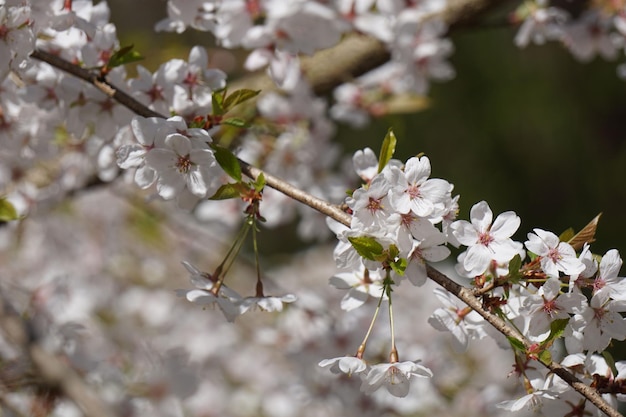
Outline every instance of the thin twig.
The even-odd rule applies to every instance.
[[[135,113],[144,117],[159,117],[163,118],[164,116],[152,110],[104,79],[97,71],[93,71],[82,68],[67,61],[58,56],[37,48],[31,55],[31,57],[47,63],[93,85],[106,95],[123,105]]]

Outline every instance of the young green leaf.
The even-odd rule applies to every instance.
[[[554,342],[556,340],[561,337],[566,327],[569,322],[569,318],[563,319],[557,319],[550,323],[550,333],[546,339],[541,342],[541,346],[546,349],[550,347]]]
[[[516,350],[522,352],[526,353],[526,349],[523,343],[519,340],[515,338],[507,336],[507,338],[512,347]]]
[[[215,157],[218,163],[227,174],[237,181],[241,181],[242,177],[241,167],[238,160],[232,152],[225,148],[221,147],[217,145],[211,145],[214,151]]]
[[[392,157],[395,151],[397,140],[391,128],[390,128],[387,133],[383,141],[380,152],[379,156],[378,173],[380,173],[387,164]]]
[[[551,353],[548,349],[544,349],[546,350],[543,350],[539,353],[538,358],[542,363],[546,365],[550,365],[552,362],[552,358]]]
[[[237,105],[242,103],[258,95],[262,91],[260,90],[241,89],[235,91],[227,97],[225,99],[223,105],[224,112],[227,112]]]
[[[223,115],[226,111],[224,109],[223,104],[224,100],[225,90],[220,90],[222,91],[214,91],[212,94],[212,115],[215,116],[219,116]]]
[[[521,279],[522,275],[520,271],[522,264],[521,256],[518,254],[509,262],[508,275],[508,279],[513,283],[517,283]]]
[[[563,231],[559,236],[559,241],[563,242],[567,242],[572,238],[574,237],[575,233],[574,229],[571,227]]]
[[[260,192],[262,191],[265,186],[266,182],[264,174],[261,172],[258,176],[254,184],[255,191]]]
[[[247,128],[251,125],[243,119],[234,117],[222,119],[221,124],[226,125],[228,125],[241,128]]]
[[[5,222],[19,219],[19,216],[13,204],[9,202],[6,198],[0,198],[0,221]]]
[[[115,67],[134,62],[144,59],[139,52],[133,51],[134,45],[128,45],[130,46],[123,47],[112,55],[106,65],[106,67],[110,69]]]
[[[401,258],[391,263],[390,264],[391,267],[398,275],[403,276],[407,266],[407,261],[405,258]]]
[[[603,351],[602,354],[607,364],[611,370],[615,378],[618,374],[618,371],[615,364],[615,361],[613,357],[610,352],[606,351]]]
[[[241,194],[240,191],[240,187],[238,183],[234,184],[223,184],[218,190],[217,190],[213,196],[209,197],[210,200],[222,200],[235,198],[239,198]]]
[[[350,242],[360,256],[366,259],[374,261],[378,259],[382,255],[384,250],[383,246],[372,237],[366,236],[361,236],[359,237],[350,237],[348,238]]]

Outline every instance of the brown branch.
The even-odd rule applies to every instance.
[[[106,95],[123,105],[135,113],[144,117],[164,117],[141,103],[100,76],[99,72],[82,68],[63,59],[58,56],[42,50],[36,49],[31,55],[31,57],[47,63],[93,85]]]
[[[458,284],[431,266],[427,265],[427,271],[428,277],[439,284],[469,306],[479,314],[497,330],[507,337],[511,337],[518,340],[523,343],[526,349],[531,348],[531,343],[503,320],[499,317],[486,310],[479,299],[473,294],[471,289]],[[555,362],[547,364],[540,362],[545,366],[591,402],[603,412],[610,417],[624,417],[619,412],[608,404],[596,390],[585,384],[563,366]]]
[[[327,94],[340,84],[347,82],[376,68],[389,60],[391,55],[383,43],[369,36],[358,34],[352,34],[347,36],[338,44],[334,47],[318,51],[312,57],[302,57],[301,62],[302,70],[316,95],[323,95]],[[424,16],[424,20],[429,19],[440,19],[448,25],[449,33],[467,26],[478,20],[488,11],[507,2],[506,0],[448,0],[447,6],[444,10]],[[267,91],[277,88],[263,72],[237,80],[231,87],[234,89],[241,88],[261,89]]]

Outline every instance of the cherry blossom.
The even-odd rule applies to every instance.
[[[362,264],[360,270],[356,270],[341,271],[330,278],[330,284],[339,289],[349,290],[344,296],[341,301],[341,307],[343,310],[350,311],[361,306],[371,297],[375,299],[379,299],[383,293],[383,288],[382,281],[384,277],[380,270],[371,271],[365,268]]]
[[[397,397],[406,397],[409,391],[411,378],[415,377],[422,378],[428,378],[432,377],[432,372],[428,368],[411,361],[406,362],[384,363],[371,366],[367,375],[361,375],[362,380],[361,389],[364,392],[370,394],[384,386],[389,393]]]
[[[432,215],[438,211],[442,211],[444,207],[444,202],[449,198],[452,187],[447,181],[440,179],[429,179],[431,171],[430,160],[424,156],[420,158],[410,158],[406,163],[403,171],[396,167],[391,167],[388,173],[390,183],[393,184],[389,193],[389,199],[394,209],[401,213],[407,213],[411,211],[419,217],[427,217]]]
[[[353,222],[358,222],[360,228],[364,230],[373,229],[378,230],[387,228],[394,222],[399,225],[399,216],[391,217],[395,212],[389,200],[388,193],[391,188],[391,184],[387,180],[384,175],[378,175],[373,179],[368,188],[360,188],[355,191],[350,199],[348,198],[347,203],[353,212]]]
[[[450,255],[450,251],[447,247],[443,246],[446,242],[446,237],[428,221],[423,222],[428,225],[429,232],[422,234],[419,239],[413,242],[413,247],[408,255],[407,261],[407,266],[404,274],[413,285],[420,286],[424,284],[427,278],[426,267],[426,262],[439,262],[444,260]],[[418,237],[413,234],[414,237]]]
[[[29,25],[30,13],[30,7],[26,5],[22,6],[5,5],[3,1],[0,8],[0,60],[3,64],[0,68],[0,80],[4,80],[11,69],[16,70],[24,69],[28,57],[33,50],[35,45],[35,37]]]
[[[197,288],[189,290],[177,290],[177,295],[185,298],[192,303],[208,306],[213,306],[217,305],[229,322],[231,322],[242,313],[240,306],[242,298],[238,293],[222,284],[216,296],[212,290],[215,284],[209,274],[200,271],[193,265],[183,260],[183,265],[190,274],[190,281]]]
[[[573,339],[569,341],[569,346],[575,346],[578,344],[582,350],[593,352],[600,352],[606,349],[612,339],[619,340],[624,340],[626,337],[626,322],[620,313],[626,312],[626,303],[623,301],[617,301],[609,299],[608,292],[599,291],[595,294],[583,311],[575,315],[571,324],[570,334]]]
[[[279,297],[277,296],[249,297],[243,298],[239,303],[240,313],[243,314],[249,311],[260,310],[266,312],[282,312],[285,303],[292,303],[296,301],[297,297],[292,294],[287,294]]]
[[[608,292],[611,299],[623,301],[626,300],[626,280],[622,277],[618,277],[619,271],[622,265],[622,260],[617,250],[613,249],[607,252],[602,258],[600,262],[598,274],[595,277],[593,284],[594,293],[601,291]]]
[[[429,324],[439,331],[448,331],[452,333],[453,339],[453,346],[459,353],[467,350],[470,340],[484,338],[486,334],[483,328],[484,324],[484,320],[474,311],[466,307],[460,307],[457,302],[452,297],[450,293],[440,288],[437,288],[433,291],[444,307],[435,310],[428,320]]]
[[[560,242],[558,237],[555,234],[541,229],[535,228],[533,233],[528,234],[528,241],[524,242],[527,249],[541,257],[541,269],[548,275],[554,277],[559,277],[559,271],[569,275],[575,275],[580,273],[586,268],[576,256],[574,249],[567,242]]]
[[[450,225],[452,233],[459,243],[468,247],[462,262],[463,268],[467,270],[470,275],[479,275],[485,272],[492,261],[501,262],[507,262],[518,253],[518,246],[510,239],[521,223],[520,218],[512,211],[505,212],[497,216],[492,225],[493,214],[487,203],[483,201],[474,205],[470,212],[471,223],[463,220],[456,221]]]
[[[527,331],[530,336],[538,336],[543,335],[550,330],[550,325],[552,321],[560,319],[570,319],[569,313],[574,313],[582,311],[587,301],[583,294],[577,292],[573,292],[565,294],[560,294],[561,290],[561,283],[557,278],[553,277],[546,281],[536,293],[529,296],[524,299],[522,312],[527,322]]]
[[[366,371],[367,366],[364,360],[351,356],[344,356],[331,359],[325,359],[319,362],[318,366],[325,368],[328,367],[331,372],[335,374],[343,373],[349,376],[358,375]]]

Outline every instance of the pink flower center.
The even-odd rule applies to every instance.
[[[376,199],[372,197],[369,197],[369,202],[367,206],[368,210],[372,213],[382,210],[383,208],[381,201],[381,199]]]
[[[184,156],[179,156],[176,165],[177,168],[180,173],[188,173],[191,168],[192,164],[192,163],[189,158],[189,154]]]
[[[405,214],[401,214],[401,221],[402,225],[408,228],[410,227],[412,223],[417,219],[415,217],[411,212]]]
[[[156,84],[154,84],[146,93],[150,98],[152,103],[158,100],[163,100],[164,98],[163,91],[162,87]]]
[[[594,308],[594,319],[601,321],[606,312],[606,310],[602,308]]]
[[[548,253],[547,256],[552,262],[557,263],[560,259],[561,261],[562,257],[559,252],[558,249],[559,248],[551,248]]]
[[[495,239],[491,236],[489,232],[484,232],[479,235],[478,241],[481,245],[485,246],[489,246],[489,244],[493,242]]]
[[[544,299],[544,304],[543,309],[546,314],[550,316],[551,316],[555,313],[558,312],[559,309],[556,303],[555,299],[549,300]]]
[[[412,200],[422,196],[421,195],[421,194],[419,185],[411,185],[406,191],[409,195],[411,199]]]
[[[605,287],[606,283],[606,282],[602,277],[598,276],[594,281],[593,288],[594,293]]]

